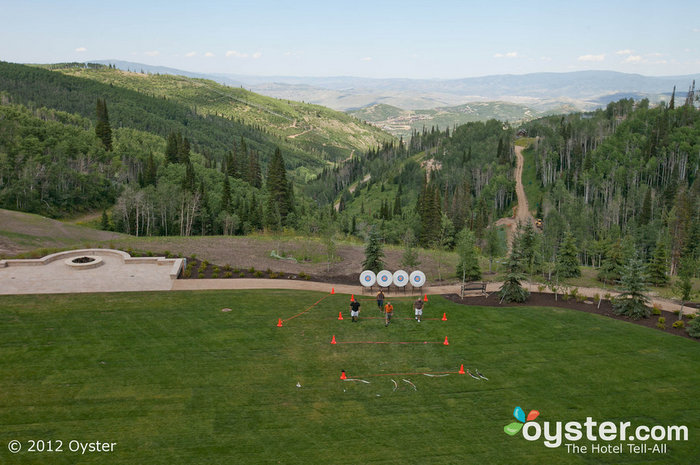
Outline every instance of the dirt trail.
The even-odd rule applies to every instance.
[[[534,224],[534,219],[529,210],[529,205],[522,182],[522,176],[524,163],[524,159],[522,152],[524,148],[516,145],[515,152],[517,163],[514,171],[514,175],[516,183],[517,207],[513,217],[509,218],[501,218],[496,223],[497,226],[506,226],[506,231],[509,250],[512,243],[512,238],[518,222],[526,224],[528,220]]]

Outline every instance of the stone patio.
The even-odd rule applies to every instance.
[[[35,294],[58,293],[113,292],[171,290],[184,264],[183,258],[169,259],[162,257],[131,257],[128,253],[116,250],[115,249],[83,249],[57,253],[38,259],[0,260],[0,294]]]

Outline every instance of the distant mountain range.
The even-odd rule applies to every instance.
[[[582,71],[562,73],[536,73],[520,75],[498,75],[457,79],[377,79],[345,76],[323,77],[263,76],[229,74],[205,74],[124,61],[101,60],[97,63],[112,64],[121,69],[211,79],[229,86],[241,86],[260,94],[281,99],[300,101],[321,105],[337,110],[348,111],[363,119],[363,110],[376,105],[388,105],[398,110],[432,110],[441,116],[440,123],[458,123],[465,119],[463,107],[453,111],[448,108],[467,105],[473,110],[479,103],[490,102],[502,109],[509,104],[504,120],[519,121],[549,113],[596,109],[621,98],[648,99],[653,103],[669,99],[675,85],[678,95],[684,96],[694,79],[700,81],[700,74],[677,76],[648,76],[610,71]],[[489,117],[499,115],[499,110],[481,105],[482,112],[467,110],[470,119],[482,119],[480,113]],[[404,131],[391,130],[391,126],[367,117],[370,122],[378,124],[397,134]],[[462,118],[448,118],[445,113],[462,114]],[[386,108],[380,106],[380,111],[369,112],[373,115],[385,113]],[[419,117],[430,125],[431,115]]]

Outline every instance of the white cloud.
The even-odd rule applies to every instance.
[[[539,60],[546,61],[552,61],[552,58],[547,56],[543,56],[539,58],[541,59]]]
[[[215,55],[211,52],[207,52],[203,55],[206,57],[214,57]]]
[[[75,49],[75,52],[82,53],[82,52],[86,52],[87,50],[87,48],[85,47],[79,47]]]
[[[700,28],[694,28],[691,30],[695,33],[700,33]]]
[[[628,49],[622,49],[624,50],[619,50],[615,52],[618,55],[630,55],[634,52],[632,50]]]
[[[262,55],[262,53],[260,52],[256,52],[252,54],[252,58],[255,59],[257,59],[261,57]]]
[[[161,53],[157,50],[152,50],[154,51],[148,51],[144,52],[145,55],[150,57],[154,57],[159,55]]]
[[[587,55],[583,55],[578,57],[578,61],[595,62],[597,62],[604,61],[605,57],[605,54],[596,55],[588,54]]]
[[[508,52],[504,54],[501,53],[497,53],[492,56],[495,58],[513,58],[517,57],[517,52],[513,51],[514,52]]]
[[[186,52],[185,57],[192,57],[196,55],[196,52],[194,51],[192,51],[187,53]]]
[[[622,62],[627,63],[638,63],[642,62],[642,57],[638,55],[630,55]]]
[[[362,60],[360,61],[364,61],[367,62],[372,61],[372,57],[364,57],[360,59]]]
[[[242,53],[234,50],[230,50],[225,53],[226,58],[227,57],[245,58],[249,57],[247,53]]]

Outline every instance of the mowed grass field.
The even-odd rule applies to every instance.
[[[278,318],[287,319],[316,303],[325,294],[288,291],[187,292],[0,297],[0,463],[43,464],[444,464],[469,463],[492,464],[691,464],[700,459],[700,343],[587,313],[547,308],[488,308],[459,306],[437,296],[429,296],[423,323],[410,319],[410,299],[395,299],[395,321],[386,329],[378,311],[373,300],[364,300],[359,324],[350,322],[347,295],[329,295],[307,312],[276,327]],[[564,447],[556,449],[503,433],[515,407],[542,412],[537,421],[628,421],[635,425],[686,425],[690,432],[688,442],[668,442],[668,454],[598,454],[569,454]],[[82,454],[66,451],[70,440],[116,442],[115,452]],[[461,364],[478,369],[491,380],[481,382],[463,374],[435,377],[412,374],[373,376],[388,373],[456,372]],[[27,453],[28,440],[63,440],[63,453]],[[329,344],[333,334],[338,341],[439,342],[427,344]],[[20,439],[24,450],[15,456],[8,451],[8,442]],[[339,381],[342,368],[351,377],[371,382]]]

